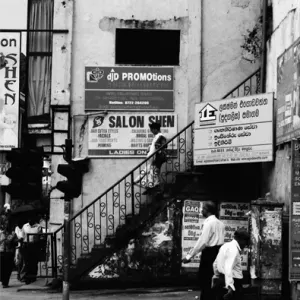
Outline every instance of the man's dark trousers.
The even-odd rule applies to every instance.
[[[202,251],[200,264],[199,269],[199,275],[201,294],[200,300],[209,300],[213,299],[213,295],[211,287],[212,279],[214,273],[213,270],[213,264],[218,254],[221,245],[217,246],[211,247],[207,247]]]

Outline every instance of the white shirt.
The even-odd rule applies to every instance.
[[[217,219],[215,215],[212,215],[205,219],[205,220],[203,224],[202,233],[199,238],[194,247],[186,257],[188,259],[192,258],[194,256],[200,252],[206,247],[211,247],[219,245],[221,245],[224,243],[225,229],[224,223]]]
[[[28,223],[27,223],[23,226],[22,230],[23,238],[24,238],[24,242],[35,242],[38,238],[38,237],[33,235],[29,235],[29,240],[27,240],[27,235],[29,234],[33,234],[42,233],[42,229],[40,225],[38,224],[36,224],[32,226]]]
[[[163,134],[161,133],[159,133],[155,135],[151,144],[149,147],[149,152],[147,153],[147,157],[151,156],[157,149],[156,150],[155,145],[158,140],[162,135],[163,137]]]
[[[242,279],[243,277],[241,259],[241,248],[236,240],[232,240],[232,241],[224,244],[220,249],[217,257],[213,265],[215,275],[222,273],[225,277],[225,288],[231,287],[234,291],[235,290],[234,286],[234,282],[233,278]]]

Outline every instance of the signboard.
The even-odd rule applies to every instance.
[[[253,96],[208,102],[197,103],[195,108],[194,155],[194,161],[195,165],[230,164],[237,163],[264,162],[273,160],[273,94],[262,94]]]
[[[290,217],[290,233],[289,237],[290,251],[289,258],[290,256],[289,271],[289,279],[292,280],[300,281],[300,213],[299,209],[300,205],[300,152],[300,142],[292,140],[292,160],[291,164],[292,168],[291,177],[291,194]]]
[[[151,144],[153,139],[153,135],[150,131],[149,124],[153,122],[160,122],[162,134],[168,139],[172,138],[177,132],[177,115],[170,113],[130,113],[111,113],[107,115],[89,116],[88,157],[105,157],[109,158],[118,157],[124,157],[145,158],[148,148]],[[177,138],[172,143],[168,144],[168,154],[171,156],[177,156]]]
[[[7,33],[0,32],[0,151],[7,151],[12,149],[18,147],[19,121],[19,90],[20,68],[20,49],[21,45],[20,40],[20,33],[14,32],[16,33],[11,32]]]
[[[10,180],[5,174],[6,172],[9,168],[9,163],[5,162],[1,162],[3,163],[0,163],[0,186],[6,186],[8,185]]]
[[[173,90],[174,75],[172,67],[131,67],[85,67],[85,110],[101,110],[150,111],[158,110],[163,111],[174,111]]]
[[[184,200],[183,212],[182,233],[182,259],[186,256],[195,245],[202,231],[203,223],[205,219],[201,214],[203,202],[192,200]],[[198,270],[200,262],[200,257],[201,253],[200,253],[193,257],[190,263],[186,264],[182,264],[182,267],[186,269],[196,268]]]
[[[276,143],[279,144],[294,139],[292,138],[300,137],[300,38],[295,43],[280,56],[277,61],[277,120]]]
[[[220,220],[224,223],[225,227],[225,237],[224,241],[229,242],[233,239],[235,231],[240,229],[244,230],[249,231],[249,225],[248,218],[246,215],[250,210],[250,205],[246,203],[226,202],[220,203],[220,212],[219,216]],[[243,251],[241,257],[242,263],[242,267],[243,271],[247,271],[248,267],[248,252]]]

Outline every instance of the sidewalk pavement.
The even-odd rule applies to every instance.
[[[160,294],[165,293],[188,292],[197,292],[197,290],[181,286],[183,287],[171,287],[149,288],[139,288],[117,289],[99,289],[88,290],[89,292],[93,291],[97,291],[97,295],[105,295],[128,294]],[[33,292],[54,293],[58,293],[58,291],[51,288],[51,279],[43,278],[38,278],[36,282],[26,285],[22,283],[17,280],[17,274],[13,273],[10,280],[10,286],[13,291],[18,292],[30,292],[35,291]],[[83,291],[74,291],[74,293],[83,293],[86,291],[82,290]],[[8,291],[8,289],[5,290]]]

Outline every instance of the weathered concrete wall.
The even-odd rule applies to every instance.
[[[69,33],[55,34],[53,36],[53,57],[52,70],[51,93],[51,105],[70,105],[71,103],[70,97],[71,83],[71,68],[72,46],[73,7],[73,1],[64,1],[54,0],[54,18],[53,27],[57,30],[69,30]],[[57,190],[53,190],[50,195],[50,222],[53,231],[58,225],[63,223],[63,201],[59,199],[63,194]],[[57,165],[65,162],[61,154],[51,156],[51,165],[52,173],[51,184],[53,188],[59,180],[65,180],[57,172]],[[64,130],[68,129],[67,114],[64,113],[56,116],[54,121],[56,130],[60,129]],[[54,145],[57,146],[64,144],[67,137],[66,133],[56,133],[54,136]],[[37,145],[50,145],[50,140],[49,136],[44,137],[40,136],[37,141]],[[61,148],[55,146],[54,151],[57,152],[62,152]]]
[[[266,88],[266,92],[274,92],[275,100],[277,96],[277,58],[300,37],[300,4],[299,0],[273,0],[268,3],[272,3],[273,13],[273,32],[267,44],[267,65]],[[291,198],[291,146],[289,142],[276,148],[275,164],[269,173],[268,180],[268,185],[272,198],[285,204],[283,209],[284,215],[289,216],[289,210]],[[297,284],[291,284],[291,299],[298,299],[299,295],[299,289],[297,292]],[[284,258],[284,264],[288,264],[288,252]],[[286,270],[285,280],[288,275]],[[283,233],[287,236],[287,231]]]
[[[300,37],[300,2],[296,0],[282,1],[284,0],[272,0],[273,12],[273,33],[267,45],[267,65],[266,88],[266,92],[274,92],[274,96],[276,100],[277,88],[277,58]],[[287,215],[289,211],[291,175],[290,145],[287,144],[276,150],[275,164],[269,176],[269,186],[272,197],[276,200],[285,203],[284,212]]]
[[[273,0],[273,32],[271,37],[267,45],[267,71],[266,86],[267,92],[274,92],[276,99],[277,85],[277,58],[288,48],[300,37],[300,2],[297,0]]]
[[[204,0],[203,3],[203,71],[203,95],[204,101],[219,99],[245,79],[252,73],[259,68],[259,59],[257,59],[250,53],[242,48],[244,41],[244,36],[248,35],[248,31],[253,31],[256,25],[260,29],[259,19],[261,15],[261,0],[216,0],[218,1]],[[257,38],[260,39],[260,31],[258,31]]]
[[[166,0],[151,0],[143,1],[133,0],[129,1],[107,0],[98,1],[94,0],[76,1],[74,13],[75,17],[73,43],[72,78],[72,113],[74,117],[74,135],[76,156],[84,157],[87,153],[87,124],[84,117],[76,116],[84,113],[84,67],[89,65],[110,66],[115,66],[115,28],[138,28],[142,27],[154,29],[181,29],[180,56],[180,66],[174,67],[175,81],[174,95],[175,105],[175,111],[178,115],[178,129],[182,128],[192,119],[194,103],[199,101],[200,89],[200,2],[195,0],[182,0],[178,1]],[[83,201],[75,201],[74,211],[76,211],[94,199],[134,167],[142,160],[134,159],[123,159],[92,159],[90,172],[85,176],[83,190]]]

